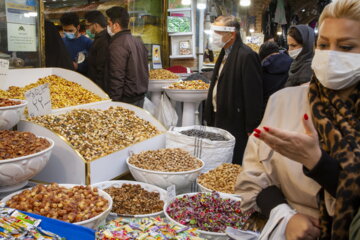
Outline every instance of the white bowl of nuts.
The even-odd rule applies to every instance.
[[[153,151],[147,151],[135,154],[128,158],[127,161],[132,176],[138,181],[153,184],[165,189],[171,185],[175,185],[177,189],[182,189],[189,186],[193,182],[194,182],[200,173],[201,170],[206,164],[201,160],[192,156],[184,150],[176,148],[174,149],[168,148],[166,149],[161,149]]]
[[[15,126],[20,120],[24,112],[25,107],[26,107],[28,102],[24,100],[12,99],[8,99],[0,98],[0,130],[6,130],[11,128]]]
[[[0,130],[0,140],[1,144],[0,161],[0,192],[4,192],[16,190],[26,185],[27,180],[33,177],[43,169],[49,160],[54,145],[54,141],[45,137],[38,137],[31,133],[5,130]]]
[[[110,214],[116,216],[129,217],[142,218],[151,217],[155,217],[163,215],[163,207],[167,199],[167,192],[163,189],[153,185],[141,182],[121,180],[115,181],[109,181],[101,182],[91,185],[94,187],[96,187],[106,192],[112,197],[113,201],[113,206]]]
[[[105,221],[111,210],[113,202],[111,197],[105,192],[95,187],[70,184],[54,184],[45,185],[39,184],[32,188],[19,191],[9,195],[1,200],[8,207],[64,221],[94,229]]]

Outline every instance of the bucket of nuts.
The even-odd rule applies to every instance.
[[[61,184],[51,183],[53,184],[45,185],[39,184],[32,188],[19,191],[9,195],[1,200],[8,207],[23,211],[40,215],[91,228],[95,228],[104,221],[110,212],[113,204],[112,199],[107,193],[95,187],[69,184]]]
[[[6,130],[11,128],[15,126],[20,120],[24,113],[25,108],[27,105],[27,101],[23,100],[10,99],[4,98],[0,98],[0,130]]]
[[[114,216],[131,217],[139,218],[150,217],[155,217],[163,215],[163,206],[167,199],[167,193],[165,190],[153,185],[141,182],[120,180],[118,181],[107,181],[94,184],[91,186],[101,189],[107,193],[111,196],[113,200],[113,204],[112,209],[110,214]]]
[[[167,148],[163,149],[146,151],[133,155],[126,160],[133,177],[138,181],[153,184],[162,188],[166,188],[174,184],[178,190],[189,186],[194,181],[195,181],[201,170],[204,166],[204,161],[194,157],[184,150],[177,148]]]
[[[26,181],[39,173],[46,165],[50,157],[54,143],[51,139],[43,137],[39,137],[29,132],[23,132],[4,130],[0,130],[0,191],[2,192],[13,191],[23,187],[28,182]]]

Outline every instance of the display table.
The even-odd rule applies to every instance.
[[[166,87],[170,85],[179,81],[181,79],[169,79],[167,80],[149,80],[149,82],[148,91],[151,92],[151,100],[155,106],[159,106],[161,99],[161,95],[164,90],[163,91],[163,87]]]

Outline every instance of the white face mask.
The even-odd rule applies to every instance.
[[[294,50],[288,51],[289,55],[292,59],[296,59],[303,49],[304,48],[298,48],[300,49],[296,49]]]
[[[322,85],[327,88],[334,90],[338,90],[345,89],[352,86],[356,84],[360,81],[360,53],[349,53],[336,51],[324,50],[316,50],[315,55],[312,62],[312,68],[317,78]]]
[[[108,24],[107,29],[108,34],[111,36],[111,37],[115,35],[115,33],[113,33],[110,26]]]
[[[223,39],[222,41],[223,36],[222,35],[215,32],[212,32],[212,39],[211,44],[213,47],[213,49],[211,50],[221,49],[231,40],[230,38],[227,42],[223,42]]]

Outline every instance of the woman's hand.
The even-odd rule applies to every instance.
[[[286,228],[285,232],[286,240],[315,240],[319,238],[320,236],[320,230],[318,220],[310,216],[305,215],[297,213],[289,221],[286,227]]]
[[[317,132],[312,122],[306,113],[302,121],[305,129],[305,133],[300,133],[288,131],[281,130],[276,128],[264,127],[263,130],[257,129],[254,130],[254,136],[260,139],[266,143],[270,147],[275,151],[286,157],[290,159],[298,162],[302,164],[310,170],[317,164],[321,157],[321,151],[319,143],[318,136]]]

